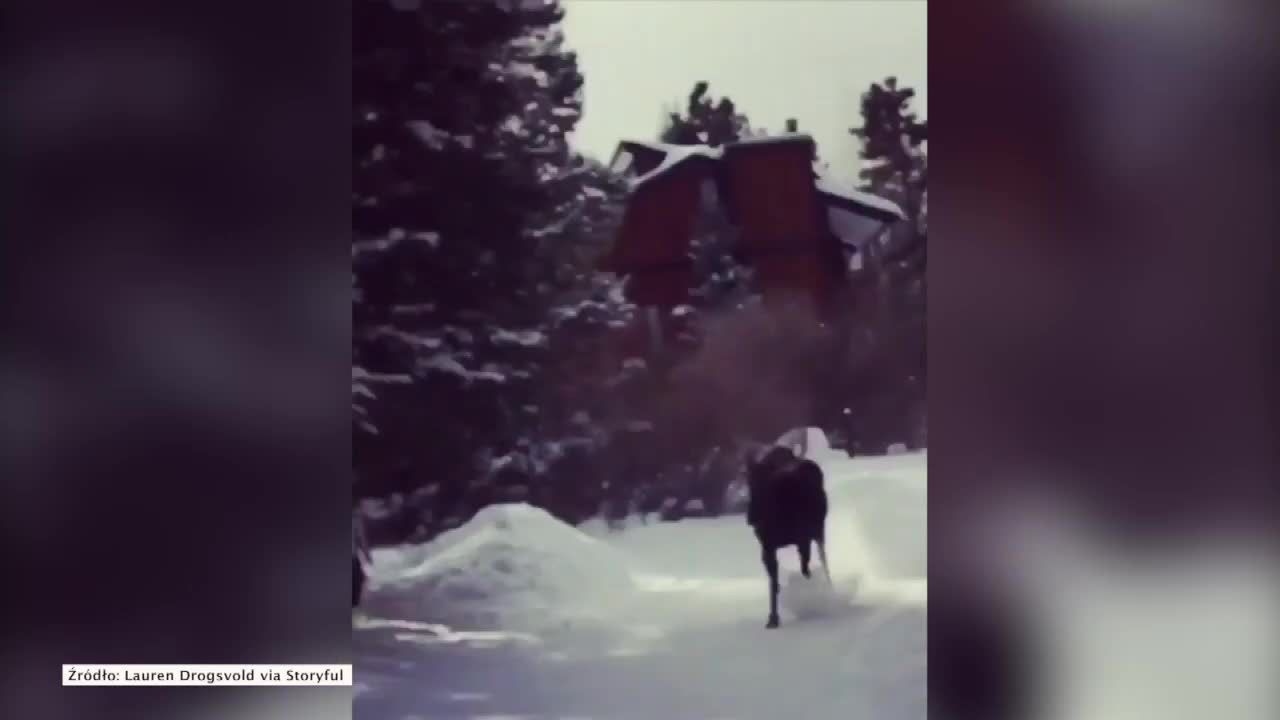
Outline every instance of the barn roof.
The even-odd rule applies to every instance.
[[[816,170],[815,186],[825,202],[831,207],[887,223],[906,219],[905,214],[896,203],[874,194],[850,188],[824,174],[820,170]]]
[[[762,136],[754,136],[742,138],[733,143],[733,145],[740,146],[753,146],[796,143],[815,144],[813,137],[804,133],[783,133],[781,134]]]
[[[611,164],[615,172],[632,174],[631,187],[637,189],[666,177],[672,177],[681,170],[703,164],[706,169],[714,171],[727,152],[739,149],[746,150],[763,146],[799,143],[813,145],[813,137],[802,133],[788,133],[779,135],[745,138],[721,148],[702,145],[678,145],[668,143],[630,140],[621,142]],[[885,225],[906,219],[902,210],[896,203],[874,194],[855,189],[833,178],[815,163],[814,168],[814,185],[819,201],[826,210],[827,222],[832,232],[845,244],[861,247],[878,235]]]

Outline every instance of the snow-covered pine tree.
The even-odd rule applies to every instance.
[[[598,512],[607,476],[600,468],[601,454],[607,452],[614,428],[620,423],[610,389],[619,372],[611,345],[618,329],[625,326],[634,309],[624,298],[619,280],[595,269],[612,242],[621,218],[625,184],[597,161],[577,156],[546,182],[556,200],[544,223],[531,228],[529,237],[539,243],[538,288],[547,309],[543,326],[547,340],[536,381],[525,408],[531,415],[522,446],[513,455],[526,470],[532,501],[570,522],[581,521]]]
[[[559,2],[523,0],[480,2],[357,0],[353,8],[353,411],[357,412],[356,463],[365,494],[414,493],[429,499],[420,508],[429,533],[462,520],[479,505],[505,497],[497,482],[503,458],[520,459],[535,474],[548,453],[540,434],[549,421],[538,404],[539,384],[548,367],[555,309],[579,292],[587,276],[564,269],[580,253],[579,233],[593,218],[592,173],[570,152],[566,138],[581,113],[581,79],[574,55],[561,46]]]

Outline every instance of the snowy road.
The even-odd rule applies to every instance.
[[[925,455],[851,460],[830,456],[823,462],[833,506],[827,529],[835,583],[853,597],[852,605],[820,618],[799,620],[785,612],[780,630],[765,631],[766,585],[755,542],[741,516],[640,526],[617,534],[593,533],[599,541],[535,515],[495,513],[494,527],[473,529],[417,554],[385,558],[388,580],[373,593],[369,616],[358,617],[354,634],[356,672],[355,717],[363,720],[461,718],[665,718],[683,720],[863,717],[890,720],[926,717],[926,504]],[[484,575],[475,568],[508,570],[523,563],[536,576],[503,577],[502,596],[476,600],[475,587],[458,585],[457,577]],[[448,613],[449,598],[474,606],[490,601],[519,606],[520,613],[497,612],[487,624]],[[578,591],[602,575],[601,585],[617,585],[616,575],[601,572],[606,561],[630,574],[630,585]],[[573,599],[591,599],[577,607],[544,579],[573,584]],[[782,553],[783,576],[798,566],[794,551]],[[783,610],[801,594],[797,587],[783,589]],[[559,548],[578,559],[570,564],[551,562]]]

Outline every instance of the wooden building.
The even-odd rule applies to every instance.
[[[632,178],[632,190],[618,237],[601,268],[628,278],[627,298],[644,309],[642,327],[636,330],[635,345],[662,345],[679,333],[680,308],[693,304],[694,268],[689,249],[698,216],[705,203],[715,204],[737,230],[737,256],[754,269],[758,288],[767,304],[805,302],[818,319],[845,306],[855,294],[848,291],[852,257],[874,256],[875,245],[891,223],[903,219],[902,211],[889,200],[841,186],[821,173],[814,163],[815,145],[810,136],[791,132],[782,136],[748,139],[718,148],[623,141],[614,157],[614,169]]]

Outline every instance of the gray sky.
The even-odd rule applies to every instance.
[[[580,69],[585,78],[584,114],[573,141],[581,151],[607,161],[620,139],[656,139],[666,106],[683,103],[696,80],[708,80],[713,97],[730,96],[755,126],[781,132],[786,118],[797,117],[801,130],[815,136],[821,155],[838,177],[852,181],[857,173],[857,141],[846,131],[858,123],[859,96],[871,83],[892,75],[918,92],[914,107],[924,118],[927,98],[926,3],[922,0],[564,0],[566,45],[578,52]]]

